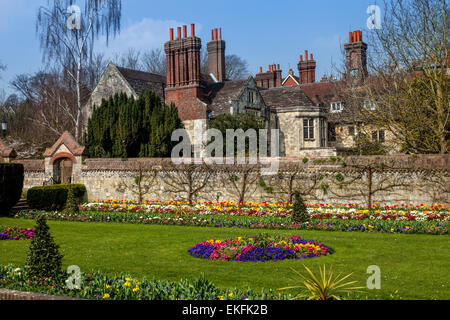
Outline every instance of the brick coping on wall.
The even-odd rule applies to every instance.
[[[381,171],[400,171],[404,170],[417,171],[425,170],[436,171],[446,171],[450,170],[450,155],[388,155],[384,156],[362,156],[334,157],[334,161],[330,161],[330,157],[310,157],[307,162],[303,163],[303,158],[287,157],[279,158],[280,170],[288,170],[297,167],[314,171],[357,171],[363,167],[368,166]],[[143,169],[148,169],[160,167],[163,163],[170,164],[171,158],[155,158],[103,159],[99,158],[93,159],[84,159],[82,171],[135,171],[140,167]],[[238,169],[240,165],[218,165],[214,166],[209,166],[212,170],[217,171]],[[266,165],[257,165],[255,169]],[[342,162],[345,162],[345,167],[341,166]]]
[[[42,300],[40,301],[47,300],[84,300],[82,299],[62,296],[56,296],[38,293],[26,292],[16,291],[14,290],[0,289],[0,300]]]

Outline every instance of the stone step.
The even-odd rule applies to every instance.
[[[16,205],[11,209],[15,211],[20,211],[29,210],[30,208],[27,203],[26,199],[20,199]]]

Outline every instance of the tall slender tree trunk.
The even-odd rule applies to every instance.
[[[367,207],[370,208],[372,201],[372,182],[373,184],[372,177],[373,175],[372,168],[368,168],[367,172],[368,186],[367,203]]]
[[[80,142],[80,130],[81,130],[80,126],[82,113],[81,98],[80,78],[81,74],[81,55],[79,55],[78,59],[77,70],[76,81],[77,101],[77,114],[75,128],[75,140],[79,142]]]

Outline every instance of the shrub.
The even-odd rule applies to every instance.
[[[292,213],[292,218],[293,222],[304,222],[310,219],[309,218],[309,217],[306,206],[303,201],[302,197],[298,191],[296,191],[294,197],[294,203]]]
[[[50,233],[49,227],[45,216],[37,216],[36,223],[35,233],[31,242],[26,261],[25,269],[31,277],[46,278],[57,275],[61,272],[62,260],[63,256],[59,252],[59,246],[55,243],[53,238]]]
[[[17,164],[1,163],[0,166],[0,216],[7,216],[12,208],[20,199],[23,186],[24,176],[24,168],[22,164]]]
[[[67,199],[64,210],[65,213],[74,214],[80,213],[79,212],[78,201],[74,194],[74,189],[69,187]]]
[[[68,184],[64,185],[56,185],[40,187],[35,187],[28,190],[27,195],[27,202],[30,207],[34,209],[50,211],[55,210],[61,210],[65,205],[67,201],[68,195],[68,190],[72,188],[75,197],[80,199],[85,195],[86,189],[84,185]]]
[[[303,265],[309,275],[304,276],[293,268],[290,269],[301,278],[303,279],[303,286],[295,286],[278,289],[280,290],[295,289],[303,287],[307,289],[310,292],[306,296],[309,300],[342,300],[340,294],[356,292],[364,292],[359,290],[365,287],[355,287],[356,281],[352,281],[342,282],[352,275],[351,273],[342,277],[340,272],[337,276],[331,269],[327,274],[325,264],[322,269],[319,265],[319,275],[314,274],[308,267]],[[305,295],[299,294],[293,299],[304,298]]]

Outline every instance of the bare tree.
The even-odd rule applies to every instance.
[[[86,69],[86,82],[87,86],[91,92],[94,90],[107,66],[108,62],[105,58],[105,55],[102,53],[94,53],[93,58],[91,59],[89,64]]]
[[[5,70],[6,70],[6,66],[4,65],[0,62],[0,80],[1,78],[1,72]]]
[[[73,81],[76,93],[76,104],[77,109],[76,116],[75,140],[79,140],[81,136],[82,112],[82,101],[83,71],[92,59],[95,41],[101,35],[106,35],[106,39],[107,45],[111,32],[114,36],[120,31],[121,11],[121,0],[85,0],[83,12],[79,7],[75,6],[73,0],[48,0],[48,7],[40,7],[37,16],[36,30],[39,36],[44,61],[49,62],[54,61],[60,65]]]
[[[365,200],[367,208],[373,204],[373,200],[376,194],[381,192],[393,194],[397,188],[406,187],[410,185],[410,180],[405,178],[404,173],[410,171],[412,168],[397,167],[395,163],[377,162],[376,158],[361,157],[353,159],[348,163],[344,158],[342,171],[336,171],[329,180],[333,184],[333,188],[327,188],[327,192],[339,197],[352,200],[356,197],[360,197]]]
[[[313,172],[298,164],[289,162],[275,175],[267,177],[265,180],[260,181],[260,186],[272,194],[274,194],[277,199],[281,199],[288,202],[293,203],[294,194],[297,190],[305,200],[307,198],[310,200],[316,199],[316,191],[319,187],[321,181],[323,177],[320,173]]]
[[[165,53],[162,49],[158,48],[156,49],[152,49],[145,52],[144,53],[141,59],[141,63],[143,70],[155,74],[166,75],[166,58]]]
[[[27,113],[27,118],[22,120],[28,120],[44,128],[51,133],[50,138],[54,139],[62,135],[64,131],[75,132],[77,124],[77,106],[73,102],[76,98],[76,93],[65,83],[63,75],[54,70],[50,73],[39,72],[34,75],[19,75],[11,82],[11,86],[24,96],[33,109],[33,112]],[[48,138],[48,133],[44,135]],[[83,99],[82,102],[87,102]]]
[[[247,61],[234,54],[230,54],[232,55],[227,55],[225,60],[226,72],[226,78],[229,80],[238,80],[246,78],[249,74]]]
[[[157,171],[152,168],[146,168],[139,162],[137,172],[139,173],[134,178],[132,183],[128,183],[123,178],[119,183],[116,189],[118,192],[125,193],[127,190],[130,191],[137,196],[139,202],[143,203],[145,195],[149,194],[150,191],[154,186],[157,175]]]
[[[348,100],[356,100],[351,112],[364,122],[377,127],[383,127],[393,135],[392,139],[395,144],[403,146],[401,151],[416,153],[448,153],[450,145],[450,77],[448,71],[450,59],[448,39],[450,34],[448,22],[450,14],[447,0],[384,0],[385,12],[382,28],[369,32],[370,53],[368,62],[371,75],[361,87],[347,89]],[[348,103],[345,108],[351,108],[352,103]],[[364,100],[369,101],[366,106]]]
[[[244,202],[249,194],[253,194],[256,190],[258,186],[258,181],[260,177],[260,169],[259,165],[255,164],[244,164],[240,165],[230,165],[225,166],[221,172],[221,178],[223,185],[227,186],[228,191],[236,198],[238,202]]]
[[[167,190],[182,199],[190,202],[194,201],[207,186],[209,180],[212,176],[213,172],[204,164],[196,164],[192,163],[188,164],[175,164],[170,161],[163,161],[161,166],[162,178]]]
[[[121,67],[136,70],[142,70],[141,57],[141,53],[140,51],[133,48],[129,48],[127,51],[121,54],[117,53],[114,56],[113,60],[115,64]]]

